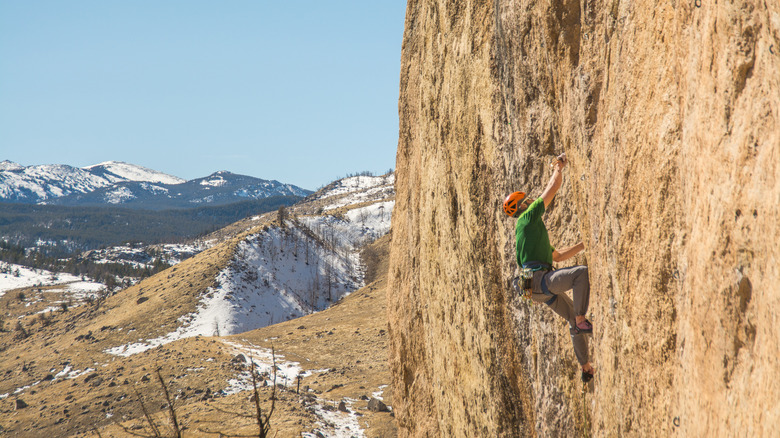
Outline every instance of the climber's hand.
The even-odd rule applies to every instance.
[[[550,165],[556,170],[562,171],[568,162],[568,161],[564,152],[556,158],[556,160]]]

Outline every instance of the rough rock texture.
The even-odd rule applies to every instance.
[[[780,299],[780,3],[758,0],[735,2],[701,0],[660,2],[575,0],[470,2],[409,0],[402,54],[399,143],[390,273],[389,312],[396,416],[403,436],[540,436],[623,435],[692,436],[777,435],[780,431],[780,326],[777,315]],[[592,385],[582,385],[566,326],[544,306],[533,306],[511,295],[507,282],[515,274],[513,224],[499,209],[504,195],[518,188],[538,197],[549,177],[549,162],[562,151],[570,157],[562,188],[545,217],[554,246],[584,241],[588,250],[571,263],[589,264],[592,289],[590,316],[596,328],[590,347],[598,374]]]

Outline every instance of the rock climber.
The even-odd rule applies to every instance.
[[[518,291],[527,295],[534,301],[545,303],[556,313],[569,323],[575,354],[582,369],[581,381],[588,382],[594,377],[595,370],[589,361],[588,348],[586,334],[592,333],[593,327],[586,317],[589,304],[589,282],[587,266],[577,266],[553,270],[552,262],[562,262],[576,255],[585,248],[582,242],[564,249],[555,249],[550,243],[547,229],[542,219],[542,215],[551,202],[562,184],[562,172],[567,163],[566,154],[561,154],[553,164],[553,174],[541,196],[534,200],[528,198],[524,192],[513,192],[505,199],[503,207],[506,214],[517,219],[515,226],[516,240],[516,259],[519,266],[527,273],[532,271],[532,276],[524,282],[522,278],[516,279],[513,283]],[[572,289],[573,301],[565,292]]]

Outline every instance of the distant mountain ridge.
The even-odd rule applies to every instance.
[[[312,192],[293,185],[221,171],[203,178],[198,178],[189,181],[141,166],[115,161],[111,161],[81,168],[65,165],[46,165],[24,166],[5,160],[0,163],[0,202],[73,206],[119,206],[130,208],[158,210],[176,208],[189,208],[207,205],[224,205],[240,201],[278,196],[307,196]]]
[[[141,181],[162,183],[169,184],[177,184],[187,182],[184,179],[139,166],[115,161],[110,161],[83,168],[91,173],[102,176],[110,180],[116,178],[116,181]]]

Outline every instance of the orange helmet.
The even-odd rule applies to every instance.
[[[518,209],[518,205],[524,200],[526,196],[525,192],[514,192],[507,196],[503,204],[503,208],[505,213],[510,216],[514,216]]]

